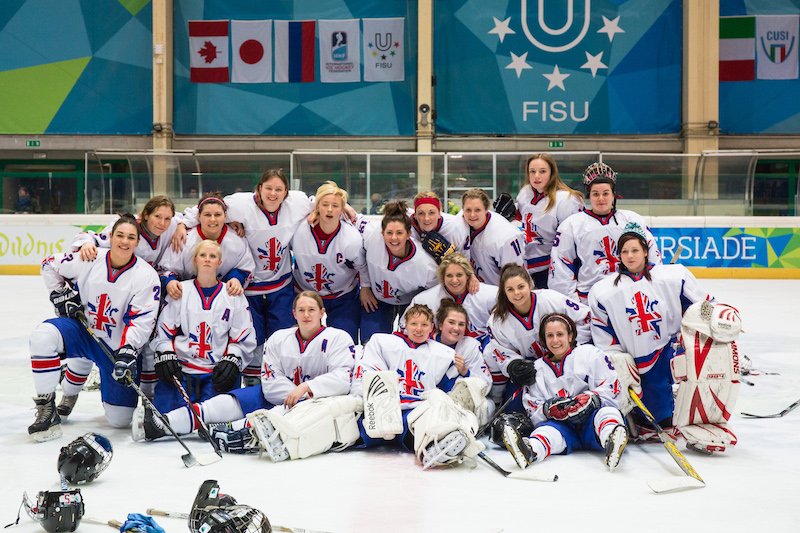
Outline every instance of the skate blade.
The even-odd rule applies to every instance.
[[[517,440],[517,433],[510,427],[506,426],[503,430],[503,441],[507,449],[511,454],[519,468],[524,469],[529,465],[525,456],[520,449]]]
[[[423,470],[436,466],[443,463],[438,462],[445,457],[456,458],[461,451],[466,448],[467,440],[463,434],[459,433],[457,437],[452,438],[442,449],[433,456],[423,457]]]
[[[38,432],[31,434],[31,435],[36,442],[45,442],[53,440],[60,438],[63,434],[62,429],[60,423],[51,427],[46,430]]]

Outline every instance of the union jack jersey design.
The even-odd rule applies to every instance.
[[[139,242],[134,252],[136,256],[156,268],[160,265],[162,258],[170,247],[170,242],[178,223],[182,221],[182,215],[177,214],[172,217],[168,228],[161,236],[151,239],[145,232],[141,232]],[[118,217],[98,233],[90,230],[77,234],[72,243],[73,252],[79,251],[82,245],[88,242],[99,248],[109,249],[112,228]],[[140,217],[136,216],[137,222]]]
[[[591,341],[589,307],[578,303],[553,290],[547,289],[532,290],[532,305],[529,313],[524,317],[512,309],[504,321],[492,315],[489,324],[490,334],[495,341],[491,356],[495,358],[504,375],[507,375],[506,369],[509,362],[515,358],[536,359],[542,356],[546,349],[539,344],[539,326],[543,316],[550,313],[558,313],[565,314],[574,320],[577,326],[577,340],[579,344]]]
[[[679,335],[683,313],[692,303],[713,299],[688,269],[681,265],[650,265],[648,269],[651,277],[650,282],[641,274],[622,273],[618,285],[613,285],[617,276],[609,276],[598,282],[588,295],[592,314],[592,336],[595,346],[605,351],[627,352],[634,356],[640,373],[646,373],[655,363],[659,352]]]
[[[411,252],[403,259],[394,258],[388,251],[378,224],[368,223],[364,231],[364,247],[366,251],[367,273],[366,280],[362,275],[361,282],[362,286],[370,286],[377,299],[391,305],[407,305],[416,294],[437,284],[436,271],[437,265],[433,258],[426,254],[419,245],[415,244],[414,239],[409,239]]]
[[[256,201],[255,193],[245,192],[228,195],[224,199],[227,205],[227,222],[241,222],[245,228],[245,238],[255,264],[250,280],[245,290],[245,296],[252,296],[272,293],[282,288],[292,281],[290,243],[293,236],[312,210],[312,203],[303,192],[292,190],[274,213],[270,213],[260,207]],[[197,207],[185,210],[185,224],[193,226],[198,224]]]
[[[467,292],[458,296],[454,296],[442,285],[438,285],[417,294],[408,305],[421,304],[428,306],[435,316],[439,308],[442,299],[449,298],[463,305],[468,314],[467,335],[473,337],[482,337],[488,334],[488,325],[492,309],[496,303],[498,287],[481,283],[478,290],[474,295]],[[405,320],[403,312],[399,319],[400,331],[404,330]]]
[[[216,287],[203,291],[194,279],[181,282],[183,293],[179,301],[167,296],[158,320],[156,335],[149,345],[154,352],[175,351],[182,365],[184,372],[190,374],[206,374],[212,372],[215,365],[225,354],[230,353],[242,358],[242,369],[249,364],[256,346],[256,339],[246,297],[242,296],[230,296],[223,283],[219,282]]]
[[[314,398],[347,394],[350,388],[355,356],[355,349],[352,339],[345,331],[331,327],[322,327],[311,339],[305,340],[301,339],[297,326],[275,332],[266,342],[262,364],[262,390],[266,400],[275,405],[281,405],[289,393],[302,383],[307,383]]]
[[[414,408],[414,403],[422,399],[421,395],[424,391],[439,388],[446,392],[450,390],[458,377],[458,372],[454,365],[455,350],[429,338],[420,344],[415,344],[401,333],[374,334],[364,347],[363,354],[357,362],[357,368],[350,391],[351,395],[362,396],[361,379],[364,371],[370,370],[383,371],[396,371],[398,375],[401,405],[402,410]]]
[[[113,351],[127,343],[139,350],[147,342],[153,330],[159,306],[161,287],[158,276],[151,266],[134,255],[131,261],[120,269],[112,269],[110,262],[110,250],[99,247],[96,259],[90,262],[83,262],[76,253],[59,253],[45,259],[42,264],[41,273],[48,291],[59,289],[68,283],[79,292],[89,326]]]
[[[247,243],[234,232],[229,226],[225,225],[217,241],[222,251],[222,262],[217,271],[217,278],[226,280],[229,272],[235,269],[243,271],[247,277],[252,271],[255,265],[247,247]],[[206,238],[199,226],[188,231],[186,242],[182,251],[174,252],[170,247],[162,261],[160,272],[162,279],[167,280],[175,278],[179,281],[191,279],[196,276],[193,265],[193,256],[196,246]]]
[[[547,193],[539,194],[528,184],[520,190],[515,201],[521,219],[522,229],[525,239],[524,259],[527,270],[531,273],[547,270],[550,264],[550,255],[557,227],[570,216],[581,211],[584,207],[583,202],[567,191],[556,191],[555,204],[550,210],[546,211],[549,200]]]
[[[551,267],[548,287],[572,298],[578,298],[585,303],[591,287],[605,276],[616,273],[620,264],[616,244],[628,222],[636,222],[643,228],[647,236],[649,261],[655,265],[662,262],[655,238],[651,234],[643,218],[634,212],[625,210],[617,210],[603,217],[595,215],[590,211],[583,210],[565,220],[558,228],[551,253]]]
[[[365,253],[361,235],[356,228],[349,223],[340,222],[339,226],[324,243],[319,239],[309,224],[301,224],[291,241],[291,247],[295,262],[293,273],[295,286],[298,290],[312,290],[324,298],[334,298],[350,292],[358,286],[359,274],[368,279]]]
[[[524,237],[520,230],[502,217],[492,212],[488,212],[486,221],[482,227],[476,230],[470,228],[469,235],[465,249],[469,251],[471,263],[479,281],[493,285],[499,285],[499,270],[507,263],[514,263],[524,267],[523,247],[524,243]]]
[[[544,357],[535,362],[536,376],[533,386],[523,388],[522,402],[535,427],[547,421],[542,410],[544,402],[553,397],[572,397],[585,392],[595,392],[601,400],[601,407],[609,406],[619,409],[619,400],[622,393],[618,375],[606,355],[596,347],[589,345],[580,345],[568,352],[559,363],[555,363]]]

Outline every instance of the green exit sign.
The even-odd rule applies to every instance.
[[[550,148],[563,148],[564,146],[564,142],[562,141],[549,141],[548,146]]]
[[[39,140],[27,140],[26,143],[26,147],[40,147],[41,141]]]

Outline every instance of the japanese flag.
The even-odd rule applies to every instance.
[[[192,83],[224,83],[229,81],[229,68],[228,49],[229,45],[228,32],[228,19],[219,21],[189,21],[190,67],[190,78]]]
[[[259,20],[251,21],[231,20],[232,71],[232,83],[268,83],[272,81],[272,20]]]

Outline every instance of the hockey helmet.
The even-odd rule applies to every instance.
[[[42,527],[49,533],[75,532],[84,513],[84,503],[79,489],[52,491],[42,491],[38,493],[35,504],[29,500],[27,493],[23,493],[23,505],[31,518],[41,523]]]
[[[93,433],[87,433],[61,448],[58,460],[58,471],[70,484],[80,484],[91,482],[105,470],[113,457],[113,448],[109,440],[104,436]]]
[[[192,507],[189,520],[189,529],[194,533],[271,533],[271,526],[266,516],[260,510],[244,505],[238,505],[234,497],[219,493],[219,486],[216,480],[206,480],[200,486]]]
[[[612,191],[615,191],[617,173],[607,165],[603,163],[593,163],[586,168],[583,174],[583,184],[586,190],[587,194],[589,194],[592,185],[596,183],[610,183]]]
[[[525,413],[517,412],[510,413],[504,413],[498,416],[490,426],[490,440],[500,446],[504,446],[503,435],[503,428],[506,426],[513,426],[521,436],[525,437],[531,434],[534,428],[532,423]]]

